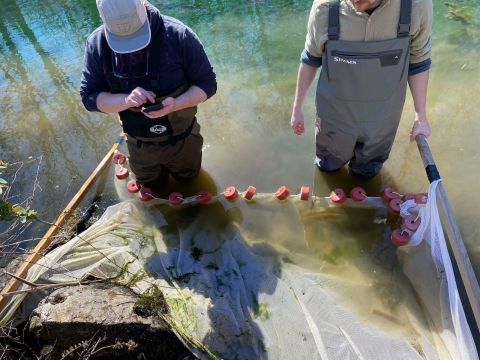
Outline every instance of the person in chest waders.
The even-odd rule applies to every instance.
[[[412,142],[418,134],[431,135],[426,115],[426,97],[431,48],[430,35],[433,18],[432,0],[315,0],[310,13],[305,48],[301,56],[294,105],[290,124],[295,134],[301,135],[305,131],[302,105],[319,67],[322,67],[316,91],[316,165],[321,172],[329,172],[338,170],[348,163],[353,173],[368,180],[379,173],[391,150],[405,101],[407,80],[413,97],[415,112],[415,119],[410,138]]]
[[[215,94],[217,87],[215,74],[198,37],[192,30],[176,19],[160,14],[159,10],[144,0],[96,0],[97,5],[103,24],[88,37],[86,44],[80,90],[82,101],[87,110],[108,113],[118,113],[127,139],[130,166],[139,181],[143,182],[145,186],[153,188],[163,185],[170,174],[179,181],[188,181],[198,176],[201,166],[203,139],[200,133],[200,127],[196,120],[197,105]],[[147,109],[155,104],[156,110]]]

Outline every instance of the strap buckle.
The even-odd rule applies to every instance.
[[[410,28],[410,23],[406,23],[406,24],[399,23],[398,28],[398,33],[397,31],[398,37],[405,37],[409,36]]]
[[[337,25],[333,25],[335,26],[329,26],[328,29],[328,36],[329,40],[339,40],[339,26]]]

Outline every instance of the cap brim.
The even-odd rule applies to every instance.
[[[108,31],[108,30],[105,26],[105,32],[107,41],[109,45],[112,50],[118,53],[130,53],[142,49],[148,45],[150,41],[151,37],[151,33],[148,19],[144,24],[139,30],[132,34],[127,36],[122,36],[116,35]]]

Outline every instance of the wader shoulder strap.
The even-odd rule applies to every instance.
[[[400,38],[407,37],[409,36],[411,19],[412,0],[401,0],[401,4],[399,24],[398,26],[397,37]]]
[[[154,42],[155,46],[150,46],[150,50],[149,65],[150,69],[158,69],[160,62],[160,45],[161,39],[163,32],[163,15],[160,15],[161,25],[161,30],[157,32],[157,33],[150,43]],[[156,75],[149,75],[148,77],[150,88],[150,90],[154,91],[159,89],[158,78],[158,74]],[[157,73],[157,71],[154,72]]]
[[[409,36],[411,19],[412,0],[401,0],[401,4],[400,15],[397,33],[397,38],[407,37]],[[328,30],[328,40],[339,40],[339,0],[329,0],[329,7]]]
[[[339,40],[339,0],[329,0],[329,7],[328,30],[328,39],[331,40]]]

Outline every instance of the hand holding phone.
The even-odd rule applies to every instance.
[[[162,108],[163,108],[163,104],[161,102],[156,104],[155,104],[151,106],[145,107],[141,112],[148,113],[152,111],[158,110]]]

